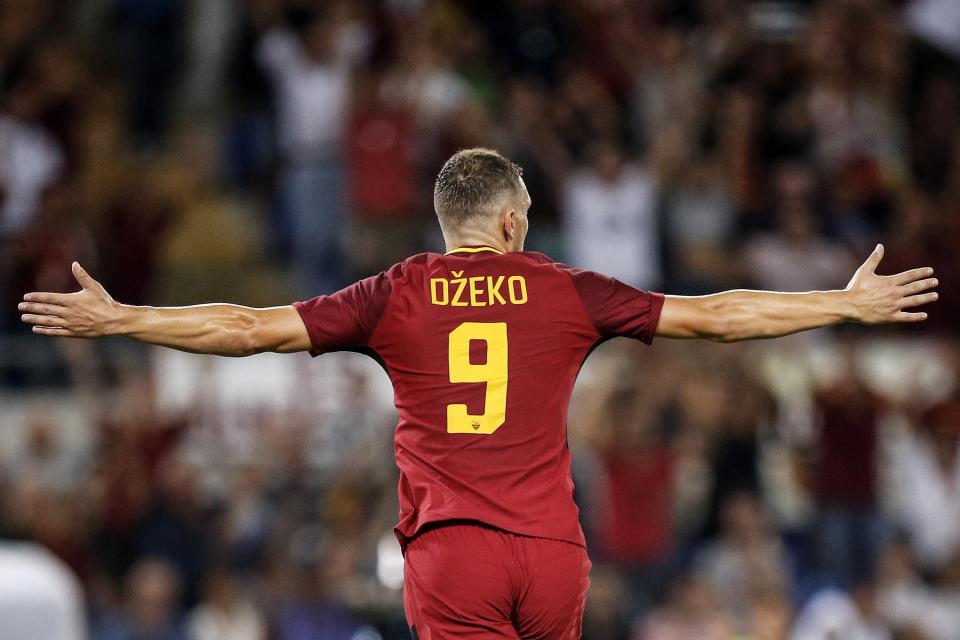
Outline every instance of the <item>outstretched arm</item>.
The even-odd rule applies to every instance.
[[[267,351],[288,353],[310,349],[310,339],[298,312],[291,306],[256,308],[227,304],[210,304],[182,307],[155,308],[125,305],[114,301],[101,284],[92,278],[78,263],[74,262],[71,269],[82,290],[69,294],[47,293],[27,293],[19,307],[24,322],[33,325],[34,333],[52,336],[91,338],[115,335],[125,336],[140,341],[190,352],[230,356],[245,356]]]
[[[666,296],[656,335],[671,338],[704,338],[720,342],[779,337],[806,330],[847,322],[874,324],[916,322],[926,319],[927,313],[906,310],[937,300],[938,293],[929,291],[938,284],[930,267],[919,268],[889,276],[877,275],[876,270],[883,255],[883,245],[878,246],[856,273],[844,290],[795,293],[737,290],[696,297]]]

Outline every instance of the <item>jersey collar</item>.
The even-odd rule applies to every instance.
[[[503,254],[503,252],[492,247],[486,246],[462,246],[464,247],[459,247],[445,253],[444,255],[449,255],[457,253],[471,253],[469,254],[485,251],[490,251],[499,254]]]

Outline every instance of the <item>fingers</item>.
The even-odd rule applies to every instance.
[[[884,249],[882,244],[878,244],[874,250],[867,259],[861,268],[867,268],[871,273],[875,272],[884,254]]]
[[[894,315],[894,321],[904,323],[919,322],[927,319],[928,314],[924,312],[905,312],[901,311]]]
[[[899,305],[901,309],[914,307],[933,302],[938,299],[938,293],[936,292],[922,294],[909,296],[902,298]]]
[[[77,281],[83,289],[91,289],[96,287],[98,283],[88,274],[78,262],[74,261],[71,266],[72,273]]]
[[[43,292],[32,292],[24,295],[24,301],[45,303],[65,306],[74,294],[66,294]]]
[[[21,302],[18,306],[19,311],[33,314],[61,316],[67,308],[63,306],[51,304],[37,303]]]
[[[924,267],[910,270],[890,276],[893,280],[895,284],[902,285],[918,280],[922,278],[926,278],[933,275],[934,271],[931,267]]]
[[[52,327],[62,327],[66,324],[65,320],[61,317],[49,315],[23,314],[20,319],[26,323],[34,325]]]
[[[938,280],[935,278],[930,278],[923,280],[919,280],[906,285],[901,288],[903,295],[910,295],[930,289],[938,285]]]
[[[35,334],[51,336],[72,337],[77,337],[69,329],[40,326],[34,326],[32,329]]]

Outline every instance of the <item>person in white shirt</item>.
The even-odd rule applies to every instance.
[[[797,618],[790,640],[832,640],[836,639],[851,640],[892,640],[892,634],[876,615],[873,588],[868,585],[862,585],[855,590],[853,597],[837,589],[826,589],[814,595],[803,608]]]
[[[277,112],[278,144],[283,164],[280,187],[284,207],[289,219],[293,255],[292,262],[298,288],[302,294],[331,293],[343,285],[341,238],[346,208],[346,180],[343,149],[351,84],[351,65],[364,56],[365,49],[355,44],[364,38],[349,24],[335,23],[332,16],[320,11],[310,11],[298,17],[296,30],[277,28],[266,33],[258,44],[257,57],[272,82]]]
[[[6,541],[0,538],[0,639],[9,640],[84,640],[87,636],[83,594],[79,582],[63,562],[41,547],[31,543]]]
[[[894,445],[893,456],[896,493],[894,497],[899,522],[909,534],[913,550],[922,568],[936,572],[945,566],[960,547],[960,401],[954,400],[930,410],[922,426],[907,434]]]
[[[27,226],[36,214],[43,191],[60,177],[64,162],[63,152],[56,140],[43,128],[13,115],[17,111],[15,89],[9,97],[9,109],[7,114],[0,113],[0,238],[17,234]]]
[[[205,598],[188,616],[187,625],[188,640],[265,640],[267,636],[267,625],[261,612],[250,602],[243,597],[230,575],[225,570],[215,569],[208,574],[205,583]]]
[[[591,166],[569,176],[564,187],[562,207],[568,261],[583,268],[602,272],[633,286],[645,289],[656,289],[661,283],[661,275],[658,228],[656,217],[658,194],[653,176],[638,165],[627,162],[614,142],[599,142],[590,151]]]

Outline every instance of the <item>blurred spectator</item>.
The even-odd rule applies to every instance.
[[[655,610],[638,622],[636,630],[632,636],[633,640],[685,640],[689,638],[696,638],[706,640],[725,640],[734,636],[733,626],[721,604],[716,592],[710,583],[690,574],[679,579],[672,585],[669,599],[665,605]]]
[[[152,167],[141,164],[128,169],[111,200],[106,203],[102,224],[106,231],[101,237],[101,245],[99,249],[106,286],[110,287],[119,300],[133,304],[145,304],[150,299],[157,269],[158,254],[165,233],[174,218],[173,204],[169,196],[144,186],[164,180],[162,173]]]
[[[884,520],[878,501],[877,467],[879,452],[879,421],[883,403],[867,387],[860,372],[854,348],[849,343],[840,346],[842,362],[839,374],[831,384],[818,390],[814,400],[820,431],[817,448],[816,480],[819,516],[816,531],[820,567],[840,585],[849,586],[863,580],[872,573],[884,535]]]
[[[830,290],[845,287],[856,266],[846,250],[836,243],[820,235],[818,217],[815,211],[815,176],[810,168],[800,164],[788,163],[780,166],[775,174],[776,184],[774,231],[757,235],[747,245],[745,251],[748,272],[760,288],[788,291]]]
[[[431,131],[435,134],[448,120],[455,111],[467,103],[469,96],[469,86],[452,68],[452,61],[422,30],[422,26],[415,23],[402,25],[415,31],[398,43],[397,64],[386,76],[383,89],[386,94],[411,106],[418,117],[418,124],[424,125],[425,135],[429,136]],[[416,37],[418,30],[422,37]]]
[[[925,39],[949,52],[960,59],[960,8],[949,0],[917,0],[907,6],[907,16],[911,29]]]
[[[654,602],[669,575],[674,533],[671,501],[674,491],[674,455],[670,443],[657,429],[657,403],[634,387],[613,389],[596,418],[597,423],[593,435],[604,472],[603,491],[598,508],[599,518],[596,528],[600,535],[595,551],[597,556],[620,565],[628,577],[632,609],[642,611]]]
[[[227,493],[228,498],[221,515],[220,538],[212,543],[220,547],[225,560],[233,567],[243,570],[253,570],[263,559],[269,539],[272,511],[267,500],[265,479],[259,467],[252,464],[237,467],[231,475]],[[220,594],[221,587],[226,588],[222,583],[230,577],[214,571],[208,589]]]
[[[591,584],[588,592],[586,609],[584,614],[582,640],[627,640],[630,634],[629,621],[630,611],[627,591],[616,570],[613,567],[594,562],[590,575]]]
[[[179,601],[180,577],[172,566],[160,560],[147,558],[139,562],[132,568],[127,581],[127,600],[123,611],[105,616],[94,624],[91,640],[188,640],[179,615]]]
[[[424,209],[417,200],[425,195],[421,192],[416,152],[417,110],[404,97],[388,92],[384,76],[377,72],[359,75],[355,81],[351,111],[346,137],[350,203],[354,218],[349,261],[356,277],[364,277],[419,251],[417,214]]]
[[[730,495],[722,510],[722,527],[720,537],[702,550],[696,562],[698,572],[716,591],[726,611],[731,614],[734,627],[745,633],[749,628],[754,594],[763,593],[788,596],[791,590],[791,577],[782,543],[771,530],[756,496],[746,493]]]
[[[180,79],[183,56],[183,29],[186,0],[116,0],[115,7],[118,32],[119,60],[122,66],[127,94],[129,130],[138,146],[149,149],[158,145],[170,122],[174,91]]]
[[[350,67],[357,62],[358,53],[348,49],[349,40],[341,39],[342,31],[330,16],[312,8],[291,13],[294,28],[277,27],[263,35],[258,48],[259,59],[273,82],[278,114],[278,137],[284,165],[282,183],[283,204],[290,216],[294,267],[299,295],[304,296],[331,292],[343,285],[342,260],[339,233],[345,222],[346,192],[344,181],[344,142],[350,86]]]
[[[27,482],[35,483],[44,490],[66,494],[84,477],[87,470],[82,455],[62,444],[63,435],[58,429],[54,417],[39,407],[28,419],[26,440],[24,448],[12,455],[5,461],[8,474]]]
[[[52,135],[41,127],[34,119],[36,115],[36,99],[29,87],[21,85],[14,88],[6,97],[0,116],[0,206],[0,239],[20,232],[29,225],[39,208],[42,192],[61,175],[64,163],[63,150]]]
[[[734,363],[717,390],[720,413],[714,418],[722,421],[713,432],[707,433],[709,452],[705,461],[709,466],[710,479],[709,511],[705,532],[708,536],[716,535],[722,526],[723,508],[731,496],[744,493],[761,495],[763,488],[761,481],[761,453],[762,439],[772,420],[773,407],[771,398],[766,391],[750,379]]]
[[[733,239],[737,222],[735,208],[722,178],[720,164],[715,156],[706,155],[691,160],[665,199],[664,220],[666,239],[665,249],[669,266],[668,271],[670,288],[680,293],[694,294],[713,293],[737,281],[737,260],[728,249]]]
[[[779,640],[789,637],[789,632],[793,625],[795,613],[790,599],[780,594],[772,593],[757,593],[752,597],[749,623],[749,637],[759,640]]]
[[[255,606],[243,597],[233,577],[227,572],[221,569],[212,569],[204,579],[204,596],[201,602],[189,615],[186,626],[188,640],[267,640],[267,627],[262,615]]]
[[[291,546],[295,555],[289,568],[291,575],[288,583],[292,589],[280,606],[277,623],[279,640],[310,640],[314,638],[328,638],[332,640],[380,640],[381,636],[379,632],[355,618],[343,603],[340,591],[344,586],[344,580],[349,577],[353,560],[353,547],[348,541],[316,540],[316,530],[308,529],[297,536]]]
[[[922,419],[921,424],[900,443],[895,455],[899,474],[896,487],[900,497],[902,523],[907,530],[921,566],[930,570],[941,570],[960,545],[960,402],[952,400],[931,409]]]
[[[564,13],[559,6],[540,0],[521,0],[517,2],[506,3],[505,11],[490,10],[492,40],[505,55],[507,66],[515,75],[536,77],[548,83],[554,80],[569,37]]]
[[[227,94],[225,84],[228,74],[229,58],[240,23],[241,6],[229,0],[194,0],[187,3],[189,16],[185,37],[186,62],[185,66],[188,74],[184,82],[183,91],[190,113],[201,113],[222,107],[223,99]]]
[[[569,261],[579,267],[599,271],[634,286],[650,289],[658,287],[662,280],[656,215],[657,192],[653,177],[640,167],[627,161],[616,143],[603,140],[592,145],[588,151],[590,165],[574,173],[567,182],[564,198],[564,219]]]
[[[84,640],[87,636],[83,594],[76,578],[64,564],[43,548],[31,543],[10,541],[0,538],[0,635],[6,640],[33,640],[40,638],[55,640]]]
[[[833,638],[843,638],[853,640],[892,640],[893,636],[878,617],[875,587],[870,583],[863,583],[856,587],[851,596],[837,589],[827,589],[813,596],[800,612],[791,636],[791,640],[829,640]]]
[[[677,458],[675,484],[674,513],[681,538],[698,542],[706,536],[716,535],[718,528],[718,499],[720,494],[713,485],[715,474],[712,463],[717,439],[722,433],[730,399],[726,387],[717,367],[708,365],[704,359],[703,366],[691,367],[689,362],[681,362],[664,381],[673,381],[662,393],[669,397],[668,413],[675,422]],[[754,476],[755,471],[751,468],[738,470],[737,478]]]
[[[551,109],[552,96],[545,88],[531,82],[518,80],[513,82],[506,93],[503,118],[504,151],[524,169],[523,178],[529,192],[537,218],[537,224],[530,227],[530,242],[544,247],[547,252],[554,251],[553,244],[559,240],[551,236],[557,234],[561,194],[557,193],[556,187],[572,159],[550,118],[543,117]]]
[[[875,33],[883,30],[887,12],[865,10],[854,3],[848,3],[831,11],[820,12],[817,18],[824,22],[822,29],[813,31],[807,47],[812,73],[812,84],[808,96],[812,130],[816,143],[815,151],[825,171],[836,171],[849,162],[864,158],[875,158],[893,166],[902,165],[904,149],[895,117],[885,99],[885,73],[898,73],[897,67],[884,66],[886,61],[871,69],[867,52],[852,65],[840,59],[850,46],[843,39],[830,37],[832,30],[856,29],[864,33]],[[894,30],[884,32],[888,41],[897,36]]]
[[[911,631],[931,640],[951,640],[957,638],[960,631],[960,551],[955,555],[936,579],[934,588],[924,583],[915,571],[913,555],[908,544],[900,542],[889,546],[880,561],[878,574],[879,592],[879,609],[883,618],[894,630],[906,632]]]
[[[155,407],[154,388],[149,380],[137,379],[123,389],[123,394],[113,400],[112,413],[104,418],[101,427],[101,450],[96,454],[95,470],[91,484],[91,508],[97,520],[93,543],[98,565],[110,585],[121,584],[134,564],[143,557],[157,558],[173,565],[180,581],[178,592],[185,604],[195,604],[200,580],[208,562],[213,560],[206,545],[210,537],[206,500],[201,500],[193,467],[171,453],[183,434],[186,423],[159,417]]]
[[[137,556],[160,558],[171,565],[183,581],[178,590],[185,604],[194,604],[197,600],[201,578],[212,561],[207,507],[204,503],[195,469],[190,464],[176,456],[172,455],[160,461],[157,468],[156,489],[153,501],[147,505],[139,525],[137,551]]]

